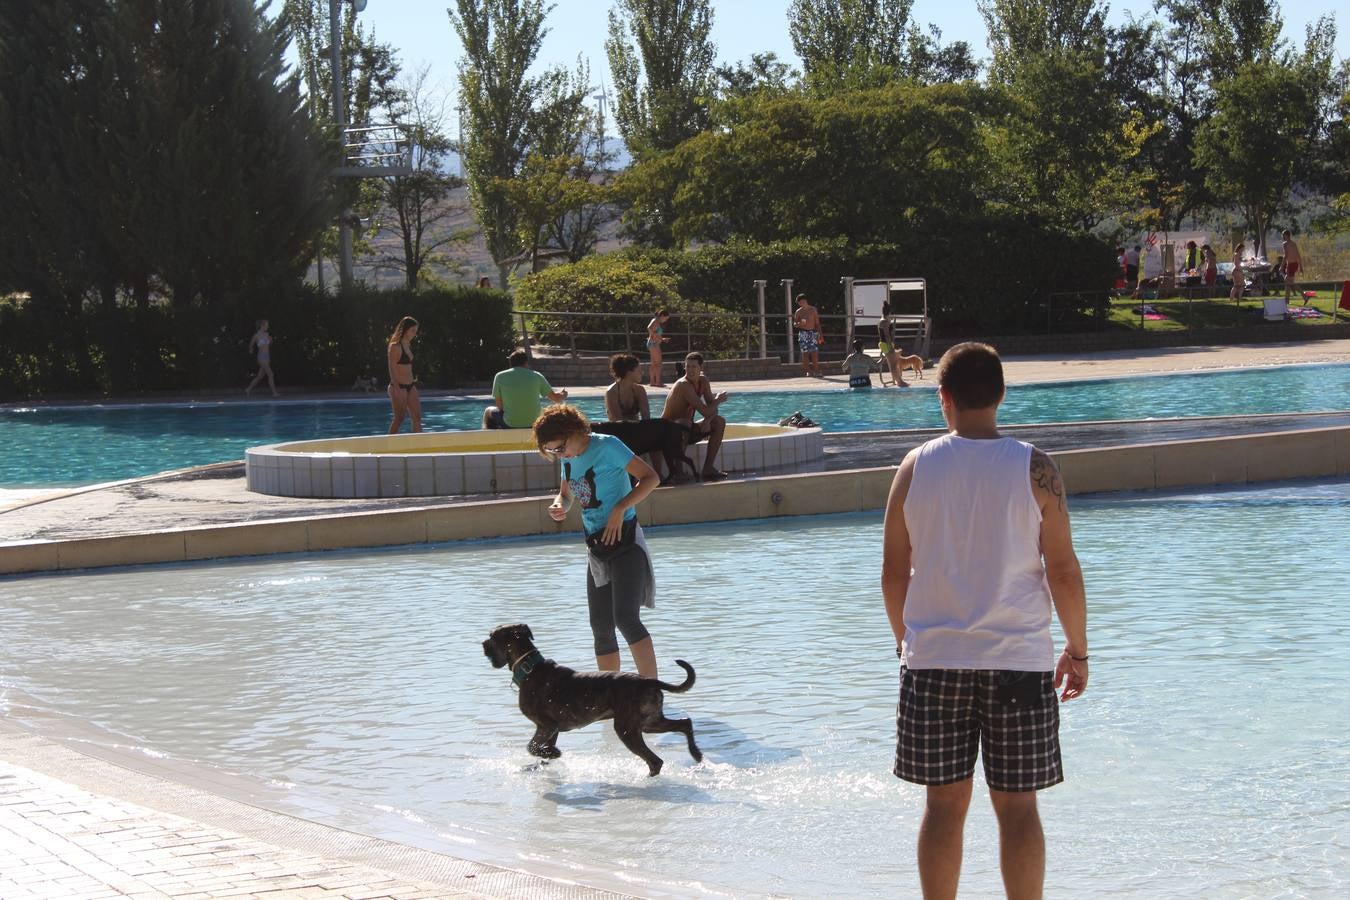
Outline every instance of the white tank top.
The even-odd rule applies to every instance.
[[[1030,485],[1031,445],[1009,438],[974,440],[949,434],[920,446],[903,510],[912,548],[912,573],[904,610],[905,636],[901,660],[912,669],[999,669],[1021,671],[1051,671],[1055,667],[1050,629],[1051,599],[1040,551],[1041,512]]]

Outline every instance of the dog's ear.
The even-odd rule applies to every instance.
[[[491,662],[494,668],[502,668],[507,664],[507,660],[499,653],[493,641],[489,639],[482,642],[484,653]]]
[[[529,640],[533,641],[533,635],[531,630],[528,625],[522,623],[521,628],[522,628],[524,637]]]

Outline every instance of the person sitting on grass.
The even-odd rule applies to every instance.
[[[708,377],[701,371],[705,360],[701,353],[691,352],[685,358],[685,373],[671,387],[662,414],[662,418],[679,422],[690,429],[689,445],[693,445],[703,440],[708,440],[702,474],[703,481],[726,479],[728,474],[714,467],[726,427],[726,419],[718,413],[718,408],[729,396],[726,391],[713,394]],[[704,417],[697,422],[692,421],[695,411]]]
[[[852,344],[853,352],[842,361],[841,369],[849,374],[849,388],[868,388],[873,387],[869,376],[876,363],[865,353],[864,342],[860,339],[855,339]]]
[[[531,428],[540,411],[539,398],[546,397],[556,403],[565,402],[568,396],[567,390],[554,391],[544,375],[529,368],[529,354],[524,348],[517,348],[507,357],[511,367],[497,373],[494,378],[492,388],[494,405],[486,408],[483,414],[482,429]]]

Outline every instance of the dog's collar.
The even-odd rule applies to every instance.
[[[542,654],[538,649],[534,649],[520,657],[510,665],[513,676],[513,683],[517,686],[521,686],[526,678],[538,664],[544,661]]]

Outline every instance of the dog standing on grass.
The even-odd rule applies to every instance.
[[[681,731],[686,737],[690,754],[697,763],[704,757],[695,742],[691,719],[668,719],[663,712],[664,691],[683,693],[694,685],[695,669],[684,660],[675,660],[689,675],[683,684],[675,685],[631,673],[609,672],[578,672],[544,658],[534,645],[531,629],[525,624],[497,626],[483,643],[484,652],[495,668],[510,667],[514,682],[519,688],[519,708],[537,727],[527,749],[532,755],[551,760],[562,755],[556,744],[557,735],[605,719],[613,719],[616,733],[627,748],[647,762],[650,777],[660,773],[664,761],[648,748],[642,734]]]

